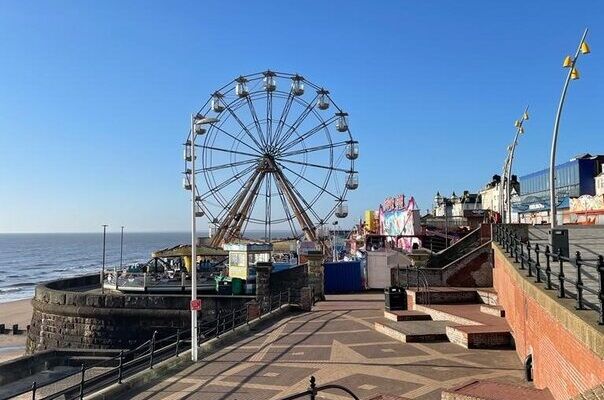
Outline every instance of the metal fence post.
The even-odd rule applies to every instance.
[[[602,255],[598,255],[597,270],[598,271],[600,288],[599,293],[600,311],[599,324],[604,326],[604,258]]]
[[[156,337],[157,331],[154,331],[151,339],[150,346],[150,355],[149,368],[152,369],[153,367],[154,358],[155,344]]]
[[[123,361],[124,351],[122,350],[121,349],[119,357],[118,374],[117,382],[120,384],[122,383],[123,371]]]
[[[85,364],[82,364],[81,369],[81,376],[79,388],[79,399],[82,400],[84,396],[84,392],[85,374],[85,368],[86,370]]]
[[[524,245],[521,243],[519,244],[520,248],[520,269],[525,269],[525,264],[524,249]]]
[[[530,242],[527,242],[527,255],[528,273],[528,277],[532,277],[532,268],[531,263],[532,265],[531,253],[531,249]]]
[[[36,397],[37,383],[35,380],[32,384],[32,389],[31,387],[32,395],[32,400],[35,400]]]
[[[217,313],[216,322],[216,337],[219,337],[220,323],[220,318],[221,310],[219,309]]]
[[[291,288],[288,288],[287,291],[287,298],[288,300],[287,299],[288,304],[291,304]]]
[[[581,261],[581,256],[580,251],[576,251],[576,257],[575,261],[577,269],[576,289],[577,293],[577,302],[576,309],[580,310],[584,309],[583,304],[583,284],[582,280]]]
[[[234,308],[232,311],[232,330],[236,329],[235,328],[236,320],[236,311]]]
[[[561,255],[561,251],[559,248],[557,255],[559,263],[559,272],[558,276],[560,284],[559,287],[559,297],[564,299],[565,295],[564,280],[565,277],[563,267],[563,262],[564,262]]]
[[[177,357],[179,356],[179,352],[180,334],[180,329],[177,329],[176,334],[175,354],[176,358]]]
[[[550,290],[552,289],[551,280],[551,268],[550,264],[551,256],[550,249],[549,245],[546,245],[545,253],[546,259],[546,267],[545,271],[546,277],[546,287],[549,291]]]
[[[540,259],[540,255],[539,250],[540,252],[539,244],[535,244],[535,262],[536,278],[536,282],[539,283],[541,282],[541,270]]]
[[[513,237],[513,242],[514,258],[516,263],[520,262],[519,261],[518,255],[519,257],[518,250],[518,235],[516,232]]]
[[[316,385],[316,381],[314,376],[311,376],[310,381],[310,385],[309,389],[310,393],[310,398],[311,400],[315,400],[317,392]]]

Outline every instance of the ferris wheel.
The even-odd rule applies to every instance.
[[[213,93],[197,114],[195,120],[212,121],[204,125],[193,123],[187,138],[184,151],[185,167],[183,184],[186,190],[195,190],[196,217],[207,216],[213,231],[211,244],[215,246],[240,238],[251,232],[263,234],[263,239],[268,241],[286,232],[287,236],[319,241],[327,223],[332,216],[344,218],[349,214],[346,199],[348,191],[357,189],[359,184],[355,161],[359,155],[359,146],[350,133],[348,114],[336,105],[329,91],[296,74],[269,71],[237,77]],[[192,156],[192,142],[195,147],[195,161]]]

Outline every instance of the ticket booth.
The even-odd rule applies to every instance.
[[[223,246],[224,250],[228,251],[229,255],[228,268],[230,277],[242,279],[247,281],[251,278],[255,278],[256,273],[255,268],[257,262],[270,262],[273,249],[272,243],[256,243],[238,244],[230,243]]]

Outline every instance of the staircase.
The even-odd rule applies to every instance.
[[[408,310],[398,311],[384,311],[384,318],[375,322],[375,329],[402,342],[423,342],[448,341],[466,348],[499,348],[514,349],[514,344],[511,330],[504,317],[506,312],[497,304],[497,294],[491,289],[437,287],[426,290],[407,289],[407,296]]]

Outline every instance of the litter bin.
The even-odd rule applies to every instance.
[[[559,250],[562,257],[569,257],[569,234],[568,229],[553,229],[550,232],[551,236],[552,252],[557,255]]]
[[[232,278],[231,282],[232,286],[232,294],[236,295],[240,295],[243,294],[244,290],[244,286],[245,280],[238,278]]]
[[[403,288],[399,287],[389,287],[384,290],[385,294],[385,310],[389,311],[400,310],[407,310],[407,301],[406,292]]]

